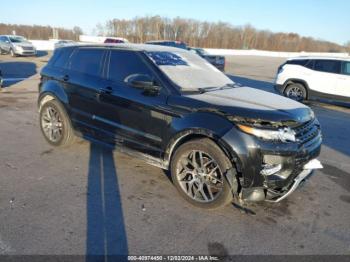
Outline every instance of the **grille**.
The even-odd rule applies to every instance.
[[[307,122],[293,129],[296,133],[296,135],[297,141],[298,141],[300,146],[312,144],[318,137],[320,134],[320,126],[317,120],[315,119],[312,120]]]
[[[32,47],[28,47],[24,46],[23,48],[22,46],[23,50],[29,51],[30,49],[30,51],[34,49]]]

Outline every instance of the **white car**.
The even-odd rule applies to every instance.
[[[71,40],[58,40],[54,45],[54,49],[55,49],[66,46],[75,45],[76,43],[75,41]]]
[[[11,35],[0,35],[0,54],[4,54],[9,53],[13,57],[18,56],[16,55],[25,56],[36,56],[37,52],[36,49],[32,43],[30,42],[25,38],[21,36]]]
[[[276,90],[282,94],[297,101],[301,101],[314,98],[318,98],[336,101],[346,102],[350,102],[350,58],[337,58],[315,57],[301,57],[289,59],[284,64],[279,67],[275,83]]]

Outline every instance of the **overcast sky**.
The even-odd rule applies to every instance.
[[[228,22],[235,26],[250,24],[259,29],[266,29],[276,32],[294,32],[304,36],[311,36],[315,38],[336,42],[342,44],[350,40],[350,0],[223,0],[144,0],[109,0],[61,0],[57,1],[39,0],[34,1],[22,0],[15,1],[3,1],[1,8],[0,22],[7,23],[48,25],[71,28],[76,25],[81,27],[86,34],[90,34],[97,24],[113,18],[132,18],[136,16],[159,15],[173,18],[177,16],[214,22],[219,21]]]

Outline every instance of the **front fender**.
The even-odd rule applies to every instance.
[[[208,137],[216,141],[219,141],[221,137],[225,135],[232,127],[232,123],[225,118],[221,116],[214,113],[202,112],[195,112],[179,118],[174,118],[170,124],[167,141],[169,141],[166,146],[164,152],[165,152],[164,157],[165,161],[169,162],[174,149],[184,141],[190,137]]]

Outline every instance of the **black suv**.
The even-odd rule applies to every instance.
[[[255,89],[238,86],[225,75],[197,55],[183,49],[150,45],[129,45],[121,44],[112,46],[106,45],[70,46],[57,49],[47,65],[42,69],[38,104],[40,113],[40,125],[42,133],[48,142],[55,146],[67,145],[72,142],[75,134],[95,142],[97,141],[141,158],[154,165],[170,170],[173,182],[182,196],[194,205],[205,208],[214,208],[228,204],[235,195],[241,200],[252,201],[280,201],[292,192],[321,165],[316,159],[320,152],[321,140],[320,125],[310,108],[293,100]]]

